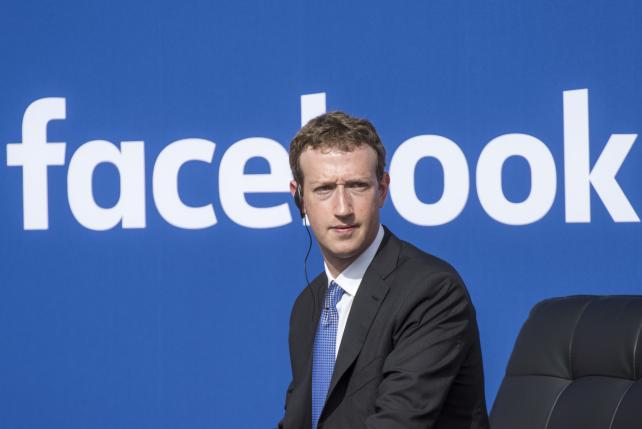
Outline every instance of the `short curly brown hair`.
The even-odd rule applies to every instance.
[[[377,155],[376,174],[378,181],[382,180],[384,172],[386,152],[380,138],[371,122],[365,119],[353,117],[343,112],[337,111],[323,114],[310,120],[296,135],[291,142],[289,152],[289,160],[292,173],[295,181],[302,186],[304,177],[300,165],[299,160],[303,151],[308,148],[312,149],[329,148],[349,152],[364,144],[373,148]]]

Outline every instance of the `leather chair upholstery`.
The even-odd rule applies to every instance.
[[[516,341],[505,376],[494,403],[490,417],[491,429],[642,429],[642,296],[573,296],[542,301],[533,308]]]

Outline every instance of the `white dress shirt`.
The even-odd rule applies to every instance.
[[[350,311],[355,296],[357,292],[366,270],[372,261],[383,239],[384,233],[383,227],[379,225],[378,233],[372,243],[355,260],[335,278],[331,274],[324,260],[324,265],[329,287],[330,281],[335,281],[345,292],[339,301],[336,306],[339,315],[335,347],[335,358],[337,356]]]

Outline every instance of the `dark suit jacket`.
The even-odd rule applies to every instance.
[[[319,429],[352,429],[363,428],[378,429],[413,428],[468,429],[489,428],[485,401],[482,362],[475,311],[462,280],[450,265],[397,238],[386,229],[383,241],[366,272],[353,302],[336,361],[327,400],[319,420]],[[327,278],[324,272],[311,283],[312,293],[305,289],[298,297],[291,312],[289,343],[293,378],[286,393],[285,414],[278,427],[284,429],[303,429],[311,427],[311,375],[313,340],[327,286]]]

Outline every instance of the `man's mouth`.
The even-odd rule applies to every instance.
[[[356,225],[337,225],[339,226],[334,226],[330,228],[340,233],[349,232],[353,230],[358,226]]]

